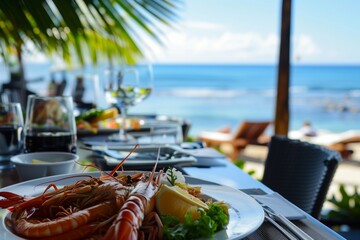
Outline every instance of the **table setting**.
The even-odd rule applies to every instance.
[[[230,217],[229,224],[225,231],[218,232],[212,239],[314,239],[342,239],[339,236],[316,220],[302,211],[274,192],[270,192],[258,182],[253,181],[248,181],[248,174],[238,172],[238,178],[247,184],[238,183],[238,185],[250,188],[237,189],[223,184],[227,180],[219,176],[220,181],[216,182],[212,182],[204,179],[204,172],[199,171],[194,177],[190,175],[185,175],[187,183],[201,188],[202,193],[211,198],[223,201],[230,205],[229,211]],[[75,173],[56,175],[43,178],[38,178],[28,181],[23,181],[13,185],[0,189],[0,192],[8,191],[33,196],[42,194],[48,183],[55,182],[58,188],[71,184],[79,180],[82,175],[85,179],[89,176],[97,177],[102,173],[98,172],[86,172],[80,173]],[[279,231],[267,218],[263,206],[264,203],[275,210],[278,215],[282,214],[292,221],[298,229],[302,229],[310,238],[298,236],[293,233],[281,223],[275,223],[286,229],[284,233]],[[14,239],[22,239],[13,236],[3,223],[1,229],[5,240]],[[1,210],[3,213],[0,221],[4,221],[3,217],[10,213],[6,210]],[[234,171],[229,165],[226,167],[221,167],[221,171],[227,170]],[[186,173],[190,171],[185,167],[180,170]],[[75,175],[77,180],[71,178]],[[203,171],[204,168],[197,168]],[[257,195],[259,200],[255,200]],[[278,210],[281,205],[281,211]]]
[[[206,216],[208,206],[221,201],[221,208],[227,219],[223,226],[202,239],[326,239],[342,239],[339,235],[316,220],[278,194],[250,176],[232,163],[221,153],[212,148],[208,148],[201,142],[183,142],[180,124],[172,121],[138,118],[139,127],[137,131],[130,131],[123,122],[127,115],[123,115],[121,129],[117,132],[78,136],[72,97],[58,96],[49,97],[29,96],[24,123],[18,103],[10,106],[0,105],[1,134],[0,141],[4,141],[8,127],[13,129],[12,138],[18,137],[18,143],[12,152],[3,149],[12,149],[13,140],[7,142],[7,148],[1,148],[1,160],[4,166],[0,171],[0,212],[0,231],[3,240],[24,239],[31,237],[17,226],[17,221],[9,224],[13,211],[24,205],[32,204],[33,199],[43,196],[50,199],[60,191],[68,191],[68,185],[77,189],[77,183],[82,182],[85,186],[95,184],[90,179],[97,181],[96,189],[104,184],[117,185],[120,178],[129,184],[129,194],[139,194],[136,190],[138,185],[133,186],[130,184],[149,184],[156,189],[150,196],[159,202],[163,196],[177,196],[176,200],[162,204],[158,203],[153,210],[160,214],[169,203],[173,204],[186,203],[191,208],[205,206],[199,218]],[[112,204],[105,198],[102,202],[82,210],[74,208],[70,203],[58,211],[62,214],[64,209],[69,219],[76,212]],[[121,75],[117,75],[117,81],[124,80],[126,71]],[[165,187],[161,179],[165,179],[173,185]],[[150,191],[147,186],[140,191],[142,193]],[[142,235],[143,230],[140,225],[137,229]],[[174,180],[185,179],[176,185]],[[54,218],[50,223],[54,225],[58,218]],[[130,76],[138,76],[133,72],[129,71]],[[187,234],[192,234],[193,230],[188,230]],[[173,175],[172,171],[176,171],[177,175]]]
[[[218,161],[222,161],[223,165],[204,168],[192,166],[175,167],[184,174],[188,183],[195,186],[200,186],[203,193],[215,199],[227,202],[232,207],[230,208],[232,219],[229,223],[227,230],[216,234],[213,239],[320,239],[342,239],[336,233],[326,227],[276,193],[251,177],[224,158]],[[22,181],[1,189],[0,192],[7,191],[12,191],[27,195],[38,195],[42,193],[48,182],[56,181],[56,185],[59,187],[78,181],[67,177],[72,176],[87,175],[99,176],[100,172],[83,172],[75,171],[71,173],[51,176],[43,178],[38,178],[28,181]],[[266,204],[279,214],[281,214],[290,220],[299,228],[308,234],[312,238],[302,238],[297,236],[280,223],[279,223],[286,232],[285,234],[281,232],[269,222],[263,209],[262,204]],[[80,148],[77,153],[82,157],[88,154],[92,154],[92,151]],[[15,238],[5,229],[5,240],[12,239],[22,239],[20,238]]]
[[[124,131],[130,139],[127,141],[121,141],[121,143],[114,141],[113,136],[118,134],[118,129],[111,128],[107,130],[99,128],[98,134],[82,134],[78,135],[85,144],[91,146],[104,146],[111,147],[122,146],[126,145],[133,146],[137,143],[144,145],[155,144],[163,145],[166,144],[178,144],[182,143],[183,139],[181,130],[181,126],[179,123],[160,120],[153,119],[135,118],[137,119],[132,119],[132,123],[136,121],[136,126],[131,126],[127,127]]]

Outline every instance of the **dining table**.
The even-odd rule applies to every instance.
[[[266,197],[270,199],[270,204],[272,198],[281,199],[281,204],[295,212],[299,213],[302,217],[291,221],[295,225],[313,239],[345,239],[340,235],[297,207],[256,179],[230,161],[223,154],[214,154],[213,157],[202,158],[201,164],[197,163],[175,166],[180,171],[186,176],[194,177],[203,181],[207,181],[217,185],[227,187],[238,190],[256,199],[259,197]],[[244,239],[254,240],[273,239],[302,239],[300,238],[290,238],[286,236],[274,226],[271,222],[264,220],[256,230],[247,235]],[[6,168],[0,170],[0,191],[4,187],[21,182],[15,168]],[[91,149],[84,147],[84,143],[79,138],[77,153],[81,159],[93,159],[94,152]],[[200,144],[199,148],[203,148],[208,155],[215,152],[208,149]],[[186,143],[181,145],[187,147]],[[190,151],[197,151],[193,149]]]
[[[225,186],[229,186],[244,192],[252,196],[258,195],[258,194],[270,196],[271,197],[274,193],[276,197],[279,195],[258,180],[254,178],[224,157],[223,159],[218,159],[224,164],[207,168],[203,167],[192,167],[190,166],[182,168],[185,173],[191,176],[195,176],[198,178],[217,183]],[[285,202],[285,204],[299,212],[304,216],[304,218],[292,221],[295,225],[301,229],[314,239],[345,239],[337,233],[290,202],[284,198],[280,199]],[[245,238],[246,239],[278,239],[276,240],[284,239],[288,239],[272,225],[269,222],[265,221],[256,231]]]

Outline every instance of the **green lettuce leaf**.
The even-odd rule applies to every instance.
[[[207,211],[201,208],[197,209],[201,214],[198,219],[194,220],[191,215],[187,213],[185,216],[185,220],[186,221],[182,222],[176,217],[168,215],[162,215],[161,217],[164,227],[164,239],[174,240],[189,239],[204,238],[208,238],[213,237],[216,232],[225,228],[229,221],[228,214],[228,208],[226,204],[220,202],[218,203],[211,203],[209,206],[209,210]]]

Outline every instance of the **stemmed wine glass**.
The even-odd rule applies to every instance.
[[[105,94],[107,102],[117,107],[120,110],[122,122],[118,134],[110,136],[110,139],[116,141],[121,141],[126,142],[131,140],[131,136],[126,133],[126,122],[128,107],[133,106],[147,98],[151,93],[153,85],[153,77],[152,66],[146,62],[141,64],[133,65],[122,65],[118,70],[112,69],[108,70],[105,74],[104,85]]]

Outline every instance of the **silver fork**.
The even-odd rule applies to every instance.
[[[265,212],[265,219],[269,222],[276,228],[285,236],[290,240],[299,240],[295,237],[288,231],[275,221],[270,214],[266,211]]]
[[[275,213],[273,209],[257,200],[263,208],[265,212],[273,221],[277,221],[281,223],[288,229],[297,237],[302,240],[313,240],[313,238],[311,237],[306,233],[298,227],[285,217],[283,215]]]

